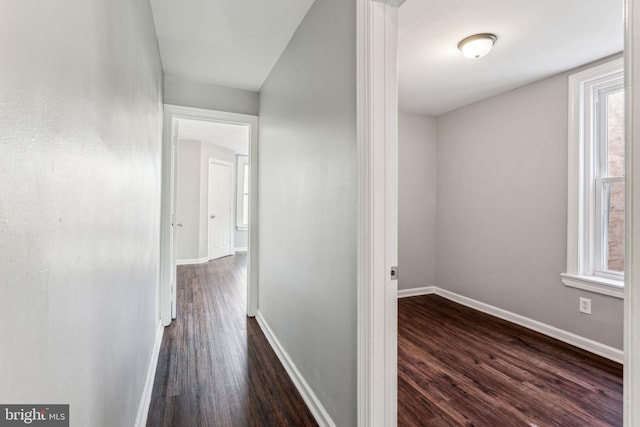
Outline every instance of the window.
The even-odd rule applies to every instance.
[[[562,281],[566,285],[618,297],[623,297],[624,273],[624,221],[625,201],[624,162],[624,86],[623,59],[618,59],[569,76],[569,183],[567,273],[562,274]]]
[[[247,156],[237,156],[237,197],[236,220],[236,225],[237,229],[247,229],[249,222],[249,165]]]

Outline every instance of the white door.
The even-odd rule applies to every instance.
[[[232,163],[209,159],[208,188],[208,258],[214,259],[233,254],[232,239]]]

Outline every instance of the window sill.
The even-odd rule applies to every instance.
[[[566,286],[586,290],[592,292],[606,295],[622,299],[624,298],[624,282],[593,276],[584,276],[565,273],[561,274],[563,284]]]
[[[248,229],[248,227],[244,226],[236,226],[236,230],[239,231],[247,231]]]

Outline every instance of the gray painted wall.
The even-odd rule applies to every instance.
[[[177,220],[184,225],[178,229],[176,253],[177,260],[196,260],[208,257],[208,176],[209,158],[226,161],[232,163],[233,187],[233,197],[235,201],[235,152],[212,144],[189,140],[180,140],[178,144],[177,187],[177,204],[176,208]],[[235,204],[232,214],[235,219]]]
[[[235,248],[248,248],[248,231],[246,230],[239,230],[236,228],[234,228],[235,244]]]
[[[566,287],[560,281],[560,273],[566,270],[568,85],[566,73],[512,91],[440,116],[437,121],[438,148],[437,153],[437,231],[436,284],[440,287],[557,327],[617,348],[622,349],[623,317],[623,300]],[[578,300],[581,295],[592,299],[592,316],[578,313]]]
[[[201,142],[197,141],[180,140],[177,145],[176,210],[177,222],[184,225],[176,230],[176,254],[177,260],[194,260],[200,258],[199,248],[200,224],[200,181],[201,177],[200,170]]]
[[[98,0],[87,2],[61,0],[54,2],[3,2],[0,18],[0,126],[2,130],[0,137],[0,267],[2,295],[0,302],[0,403],[70,403],[72,426],[129,426],[134,425],[159,324],[158,293],[162,103],[162,71],[149,2],[142,0]]]
[[[260,187],[260,220],[259,309],[281,343],[337,425],[356,426],[356,218],[357,214],[356,183],[356,0],[316,0],[264,85],[261,94],[259,183]]]
[[[259,107],[259,94],[254,92],[191,81],[172,76],[165,76],[164,81],[164,97],[165,103],[169,104],[228,112],[252,115],[258,115]]]
[[[399,209],[399,217],[398,242],[400,274],[398,284],[398,289],[409,289],[435,285],[436,230],[436,118],[424,115],[400,112],[398,125],[399,151],[398,156],[399,168],[398,175],[399,193],[398,197]]]

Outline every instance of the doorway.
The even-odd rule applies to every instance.
[[[234,191],[237,156],[226,144],[229,138],[221,138],[219,145],[203,143],[196,140],[191,133],[194,128],[211,126],[231,125],[236,129],[241,128],[246,130],[248,150],[238,154],[246,155],[248,165],[247,223],[244,230],[246,242],[239,250],[247,250],[247,316],[254,317],[257,310],[257,232],[258,193],[257,178],[257,117],[253,116],[171,105],[165,105],[165,116],[163,150],[161,245],[160,298],[162,323],[166,326],[176,317],[176,269],[178,258],[178,245],[191,240],[188,258],[183,259],[189,262],[208,262],[210,254],[209,234],[210,216],[219,216],[209,210],[209,159],[222,159],[231,170],[229,179],[231,199],[225,204],[231,207],[231,213],[225,215],[230,244],[222,244],[220,251],[211,254],[217,256],[223,251],[232,253],[236,248],[234,229]],[[198,174],[193,169],[183,168],[195,182],[200,182],[198,190],[187,194],[187,198],[200,200],[199,206],[179,213],[178,200],[182,195],[177,190],[179,163],[185,160],[185,155],[180,156],[179,144],[190,145],[187,156],[199,157]],[[228,152],[233,153],[227,158],[219,154]],[[181,233],[184,238],[180,240]]]
[[[624,357],[619,348],[621,343],[616,343],[617,354],[624,358],[626,362],[624,367],[625,371],[625,392],[626,396],[625,401],[626,405],[625,414],[625,425],[637,425],[638,416],[634,416],[632,412],[635,411],[628,403],[632,401],[631,397],[632,391],[637,390],[637,385],[639,376],[637,374],[640,370],[631,365],[632,356],[631,355],[631,351],[638,348],[638,335],[633,333],[634,330],[632,326],[637,324],[637,317],[634,323],[633,320],[636,312],[637,300],[632,301],[631,296],[637,294],[637,279],[631,277],[630,273],[633,273],[633,268],[628,268],[626,278],[625,289],[621,292],[626,294],[625,299],[619,303],[617,309],[614,313],[618,322],[618,331],[621,331],[623,321],[625,330],[624,335]],[[629,13],[632,12],[636,15],[638,15],[638,9],[631,9],[631,5],[635,2],[631,1],[625,2],[627,6],[627,15],[625,21],[629,23],[631,22],[626,29],[627,34],[627,38],[625,42],[626,74],[628,80],[626,85],[629,90],[633,85],[632,79],[637,79],[638,72],[634,66],[634,58],[637,58],[637,47],[634,46],[635,42],[634,37],[637,39],[637,37],[628,32],[633,28],[634,17]],[[638,163],[636,158],[635,160],[630,156],[635,152],[631,150],[633,143],[633,119],[637,114],[631,108],[627,118],[627,139],[629,147],[627,149],[628,160],[627,161],[627,176],[626,180],[627,184],[627,204],[630,211],[633,207],[634,194],[638,191],[631,189],[630,185],[633,184],[631,166]],[[453,138],[450,138],[445,141],[449,144],[442,144],[445,148],[441,151],[438,152],[438,158],[456,159],[457,158],[452,156],[457,153],[452,153],[452,147],[456,147],[459,153],[464,153],[465,157],[469,152],[466,146],[454,145]],[[447,176],[446,173],[449,172],[446,168],[450,164],[445,164],[443,168],[445,171],[444,178],[450,177],[453,178],[459,182],[474,182],[469,176],[464,174],[470,169],[458,162],[454,165],[459,169]],[[633,220],[637,219],[638,213],[627,213],[627,230],[626,235],[627,247],[630,252],[633,248],[633,243],[638,241],[630,231],[633,227]],[[438,122],[437,131],[438,138],[439,136],[446,135],[446,131],[460,133],[460,127],[455,125],[453,119],[446,122],[442,120]],[[439,179],[442,177],[439,174],[438,181],[438,188],[437,186],[438,195],[442,194],[449,197],[449,201],[453,199],[452,193],[445,192],[451,187],[453,180]],[[442,203],[438,202],[442,208],[438,211],[439,218],[444,218],[448,219],[453,217],[450,211],[444,211],[452,206],[452,204],[447,204],[446,201]],[[637,90],[635,94],[628,90],[627,101],[627,106],[633,106],[634,103],[637,96]],[[427,282],[420,285],[424,287],[425,291],[432,291],[434,282]],[[571,304],[570,309],[575,312],[574,317],[579,316],[578,311],[578,298],[575,298],[575,307]],[[472,109],[467,109],[464,113],[469,113],[465,118],[467,119],[467,123],[480,123],[477,121],[473,121],[475,117],[471,117],[469,112]],[[403,279],[409,279],[407,269],[401,265],[401,270],[403,274]],[[509,179],[501,179],[501,186],[504,182],[508,182],[508,186],[513,189],[513,180]],[[482,147],[483,152],[486,156],[487,151],[484,145],[478,142],[485,142],[476,140],[476,147]],[[637,256],[634,258],[628,255],[627,258],[627,263],[636,263]],[[439,257],[450,260],[454,260],[460,265],[460,258],[447,258],[446,255]],[[442,271],[451,271],[451,269],[447,269],[448,266],[440,264],[438,267]],[[556,117],[561,117],[561,115],[566,114],[566,107],[560,110]],[[439,234],[443,234],[443,227],[437,228]],[[599,297],[598,302],[602,301],[607,303],[607,299]],[[461,282],[459,275],[454,282],[457,284]],[[480,267],[488,265],[487,263],[478,262]],[[560,147],[564,150],[560,153],[566,155],[566,147]],[[566,186],[562,180],[557,180],[561,186]],[[482,277],[476,269],[473,275]],[[623,306],[625,311],[624,320],[621,314]],[[542,120],[541,122],[548,126],[550,122]],[[467,244],[469,235],[465,235],[465,244]],[[472,232],[476,231],[478,228],[469,227]],[[490,168],[490,173],[497,169],[492,166]],[[422,264],[417,267],[423,268],[425,262],[421,260]],[[455,44],[454,42],[453,54],[459,54],[455,50]],[[490,203],[486,205],[492,206],[495,210],[495,204]],[[417,288],[420,284],[416,283],[411,286]],[[449,124],[448,129],[440,124]],[[541,144],[535,144],[536,148],[540,149]],[[519,233],[524,229],[522,227],[516,231]],[[561,242],[564,238],[564,235],[560,232],[561,238]],[[561,19],[559,22],[565,21],[565,24],[570,21]],[[479,133],[474,129],[474,137]],[[538,294],[544,293],[539,289],[537,289]],[[481,295],[475,297],[479,299],[485,296]],[[479,202],[475,207],[482,207]],[[407,34],[410,32],[405,30],[403,34]],[[528,159],[528,164],[531,164],[532,160]],[[551,307],[547,307],[547,311],[551,311]],[[511,159],[518,158],[515,156],[511,156]],[[489,173],[484,176],[492,177]],[[548,191],[544,196],[549,197]],[[422,52],[425,47],[421,45]],[[504,271],[502,271],[502,278],[504,277]],[[622,29],[620,29],[619,34],[622,34]],[[495,101],[491,106],[496,106]],[[549,171],[548,170],[544,172],[548,175]],[[509,120],[505,118],[504,121],[509,122]],[[622,332],[618,335],[622,338]],[[450,114],[447,118],[453,117]],[[544,184],[539,187],[546,187]],[[635,423],[629,420],[636,420]],[[420,24],[424,26],[424,21]],[[587,322],[582,321],[582,325]],[[602,311],[598,312],[601,316]],[[554,93],[560,93],[558,90]],[[530,103],[528,107],[532,107]],[[539,181],[537,185],[541,185]],[[557,280],[553,283],[557,284]],[[598,305],[602,307],[602,303]],[[545,250],[548,250],[549,245]],[[633,394],[638,394],[635,391]],[[562,221],[563,217],[559,219]],[[637,231],[635,236],[637,238]],[[432,74],[429,75],[433,78]],[[510,122],[513,123],[513,119]],[[403,169],[401,164],[401,170]],[[562,252],[560,258],[562,258]],[[461,199],[456,199],[457,201]],[[558,247],[558,245],[553,246]]]

